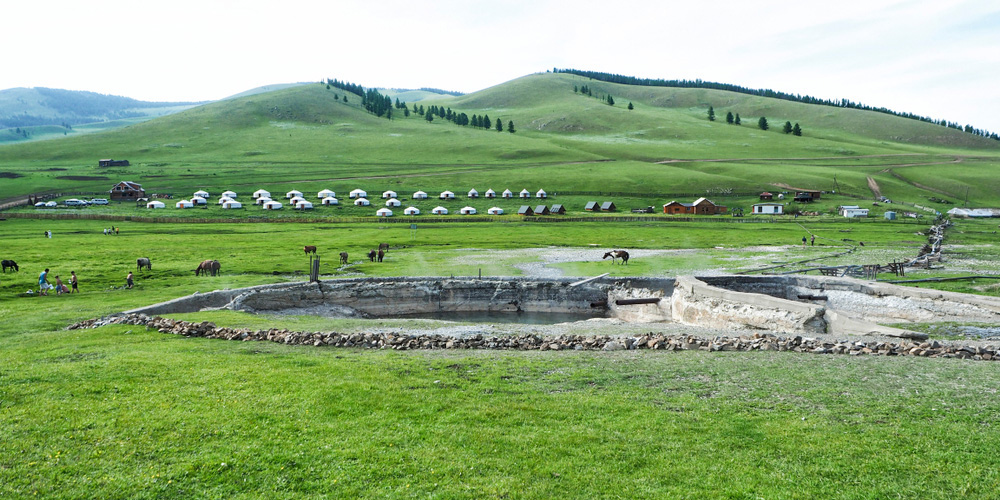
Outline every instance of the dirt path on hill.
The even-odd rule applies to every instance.
[[[882,196],[879,185],[875,179],[869,176],[867,178],[867,183],[869,188],[873,194],[876,200],[881,200]]]

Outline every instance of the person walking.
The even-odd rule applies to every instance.
[[[133,274],[130,270],[126,278],[126,286],[129,290],[133,288]]]
[[[71,293],[74,292],[79,292],[78,287],[77,275],[76,277],[75,272],[75,271],[71,271],[70,283],[71,287]]]
[[[811,246],[815,246],[815,235],[811,235],[810,244]]]
[[[47,291],[51,286],[47,280],[47,275],[50,269],[46,268],[40,275],[38,279],[39,295],[47,295]]]
[[[804,236],[802,238],[802,246],[805,247],[806,247],[807,243],[807,238],[808,237]]]

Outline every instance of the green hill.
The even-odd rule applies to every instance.
[[[709,89],[646,87],[607,83],[568,74],[533,74],[465,96],[427,96],[411,106],[439,107],[516,125],[516,134],[464,127],[436,117],[431,123],[415,112],[406,118],[397,110],[392,120],[376,117],[361,108],[361,97],[320,84],[304,85],[222,101],[100,134],[0,147],[0,173],[7,178],[0,188],[0,198],[45,191],[100,191],[125,178],[162,192],[225,186],[324,186],[367,182],[376,188],[423,189],[511,185],[539,186],[551,191],[648,193],[652,195],[761,190],[781,186],[833,190],[870,196],[868,177],[875,179],[886,196],[921,201],[931,195],[960,196],[985,204],[999,203],[996,169],[1000,151],[999,142],[941,126],[874,112],[800,103]],[[98,169],[97,158],[130,159],[131,168]],[[785,120],[802,125],[802,138],[780,132]],[[740,114],[742,126],[724,123],[727,111]],[[766,116],[773,128],[765,132],[756,127],[759,116]],[[719,119],[710,123],[705,114],[711,105]],[[573,90],[584,85],[590,88],[591,97]],[[615,106],[606,104],[606,95],[614,96]]]

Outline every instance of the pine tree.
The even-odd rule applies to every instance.
[[[391,107],[385,110],[385,117],[390,120],[392,119],[392,116],[393,112]]]
[[[741,121],[740,116],[738,113],[735,115],[734,124],[738,126],[741,125]]]
[[[629,102],[627,108],[630,111],[634,109],[633,103]]]
[[[782,128],[783,133],[787,134],[791,133],[793,129],[792,125],[790,121],[786,121],[786,122],[783,126],[783,130]]]
[[[731,112],[727,112],[726,119],[727,124],[733,124],[734,122],[734,116],[732,112],[730,111]]]
[[[708,117],[709,121],[715,121],[715,114],[714,109],[711,105],[708,110]]]
[[[404,117],[408,117],[410,116],[410,112],[409,108],[405,107],[403,108],[404,116]]]
[[[578,93],[578,88],[575,84],[573,88],[574,93]]]
[[[758,123],[758,127],[762,130],[768,130],[769,126],[766,117],[761,117],[759,118]]]
[[[425,120],[429,122],[432,122],[434,118],[434,114],[432,112],[428,112],[423,116],[425,116]]]
[[[497,118],[495,124],[495,128],[498,132],[502,132],[503,130],[503,126],[502,122],[500,118]]]
[[[610,95],[611,94],[607,95],[606,101],[608,104],[609,105],[614,106],[615,102],[612,96]]]
[[[488,115],[484,115],[481,119],[481,120],[480,124],[481,128],[486,129],[490,128],[492,124],[492,122]]]
[[[343,101],[344,103],[348,103],[348,98],[346,94],[343,97]]]
[[[802,135],[802,131],[798,123],[795,123],[792,129],[792,131],[793,135],[797,136],[801,136]]]
[[[515,130],[514,125],[512,120],[508,122],[507,131],[510,133],[515,133]]]

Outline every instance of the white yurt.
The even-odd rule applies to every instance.
[[[466,206],[466,207],[461,208],[460,213],[464,215],[473,215],[477,213],[476,209],[470,206]]]
[[[448,210],[441,206],[439,206],[432,209],[432,213],[438,215],[446,215],[448,214]]]
[[[382,193],[382,198],[385,199],[397,198],[397,193],[394,191],[389,190]]]
[[[406,215],[418,215],[420,214],[420,210],[415,207],[410,206],[412,207],[407,207],[404,211],[405,216]]]
[[[536,193],[536,197],[539,198],[547,198],[547,193],[543,190],[541,189]]]
[[[382,208],[376,211],[376,215],[380,217],[389,217],[393,216],[393,211],[387,208]]]
[[[467,197],[470,198],[478,198],[479,196],[479,194],[477,190],[475,189],[471,189],[468,193]]]
[[[295,205],[299,203],[299,202],[306,201],[304,197],[300,196],[295,196],[289,200],[289,204],[291,205]]]
[[[488,214],[493,215],[501,215],[504,213],[503,209],[502,209],[498,207],[492,207],[488,209]]]
[[[256,198],[255,203],[258,205],[262,205],[268,202],[272,201],[271,198],[267,197],[259,197],[261,198]]]
[[[286,199],[290,199],[303,196],[303,193],[297,190],[292,190],[286,193]]]
[[[163,202],[154,200],[154,201],[147,202],[146,207],[150,209],[161,209],[165,208],[165,204]]]
[[[235,201],[231,198],[227,197],[220,197],[220,198],[217,203],[217,204],[222,205],[230,201]]]
[[[353,199],[356,198],[367,198],[367,194],[364,190],[360,189],[354,189],[356,190],[352,190],[349,194],[349,198]]]
[[[317,198],[322,199],[329,197],[335,197],[336,195],[334,191],[328,189],[324,189],[320,191],[319,190],[317,197]]]
[[[331,197],[324,197],[321,203],[328,206],[331,205],[339,205],[339,201],[337,198],[331,196]]]
[[[525,189],[524,189],[519,193],[519,197],[522,198],[530,198],[531,195],[530,192]]]
[[[207,205],[207,200],[202,197],[196,196],[191,198],[191,202],[196,205]]]
[[[191,208],[195,205],[189,200],[181,200],[177,202],[176,201],[175,207],[181,209],[187,208]]]
[[[204,198],[208,198],[210,195],[207,191],[201,190],[194,192],[192,196]]]
[[[237,197],[237,193],[233,191],[229,190],[223,192],[220,196],[225,197],[231,198],[232,199],[236,199]]]
[[[234,200],[230,200],[222,204],[222,208],[225,209],[237,209],[242,208],[242,203]]]
[[[300,210],[307,210],[312,209],[314,208],[313,203],[310,202],[305,200],[298,201],[300,202],[294,204],[294,208]]]
[[[439,199],[454,199],[455,197],[454,193],[450,191],[444,191],[439,195]]]
[[[486,199],[487,198],[491,199],[496,197],[496,192],[492,189],[488,189],[484,195]]]
[[[509,199],[513,197],[513,193],[508,189],[506,189],[502,192],[501,197],[504,198]]]
[[[252,194],[252,198],[257,199],[264,198],[268,198],[269,200],[271,196],[269,192],[263,189],[259,189]]]
[[[368,206],[370,205],[370,201],[365,198],[359,198],[355,200],[354,205],[359,206]]]
[[[283,207],[282,203],[273,200],[269,200],[263,204],[262,208],[265,210],[279,210]]]
[[[412,198],[415,199],[427,199],[429,195],[425,192],[421,191],[416,191],[418,192],[413,193]]]
[[[397,207],[401,206],[401,202],[397,199],[395,198],[391,198],[385,202],[385,206],[388,207]]]

